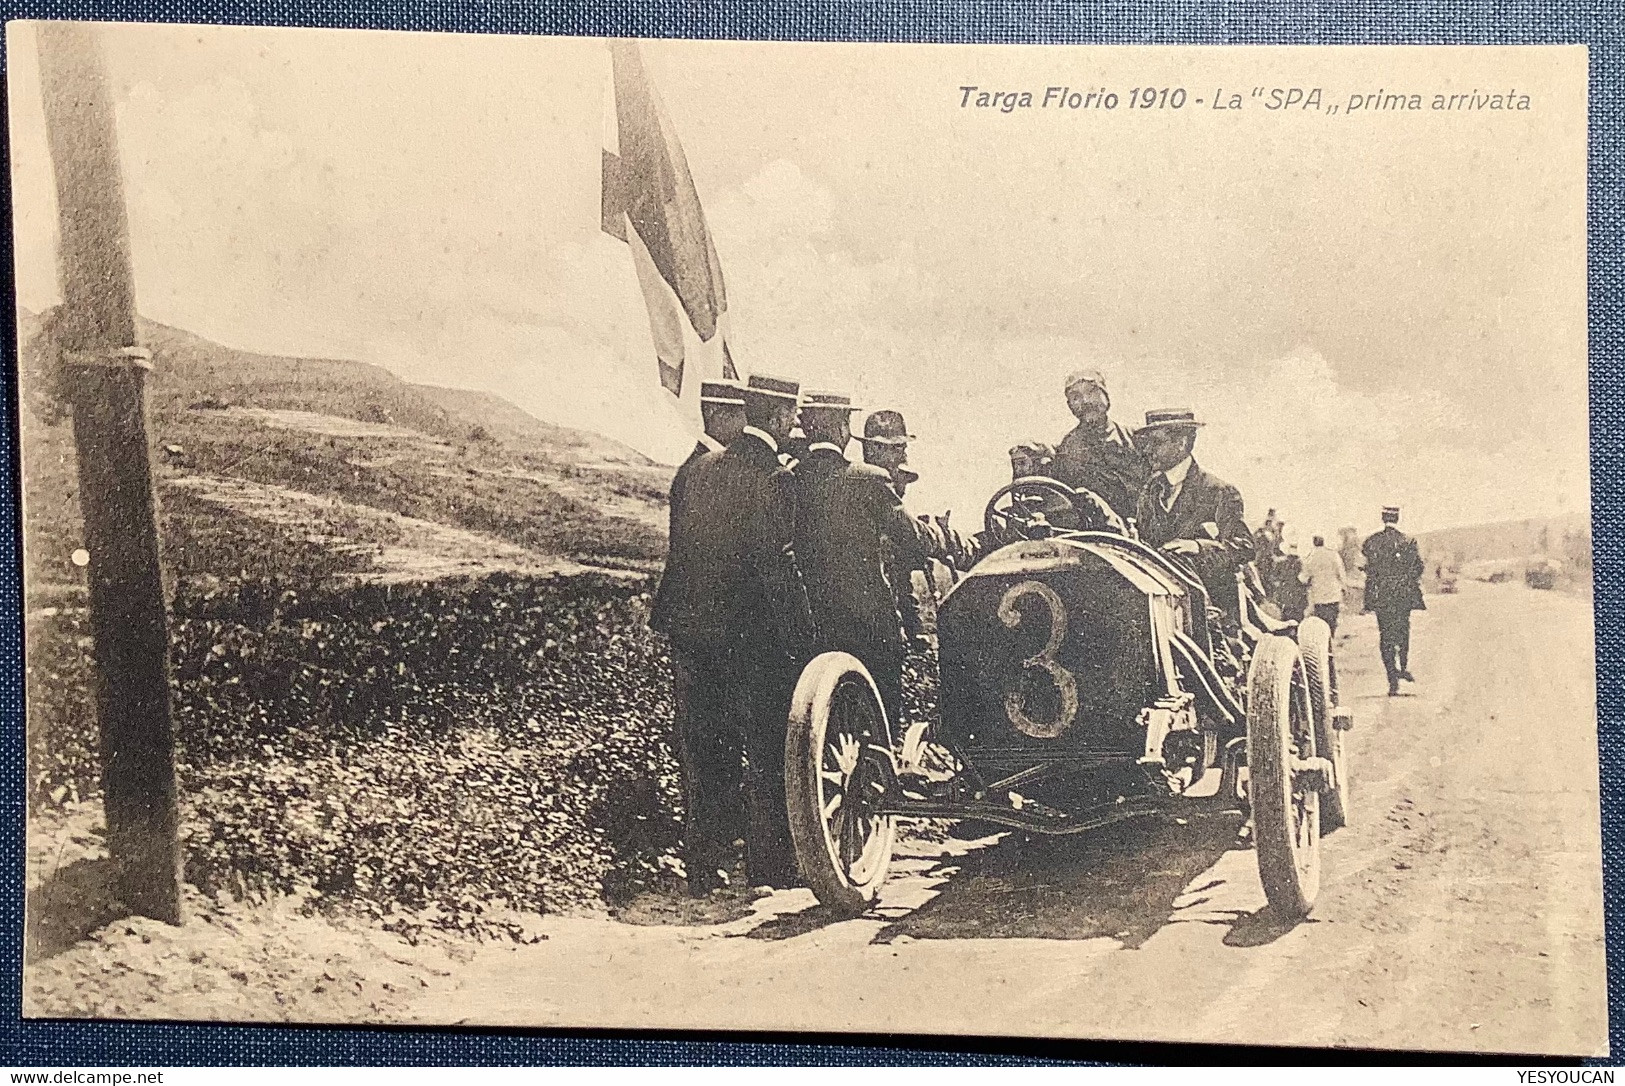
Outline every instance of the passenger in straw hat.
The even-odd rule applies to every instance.
[[[1135,504],[1140,540],[1177,558],[1194,570],[1205,586],[1212,603],[1238,622],[1241,614],[1236,575],[1255,555],[1254,539],[1245,522],[1243,500],[1238,489],[1203,470],[1194,460],[1193,451],[1201,423],[1188,408],[1147,411],[1145,425],[1134,432],[1134,444],[1143,452],[1154,472]]]

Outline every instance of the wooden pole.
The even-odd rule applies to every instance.
[[[60,220],[59,275],[63,299],[55,327],[72,411],[97,673],[102,785],[109,849],[121,898],[132,912],[177,924],[182,918],[168,646],[144,389],[149,362],[137,343],[134,286],[113,104],[95,27],[84,23],[39,23],[37,30],[48,143],[54,168]]]

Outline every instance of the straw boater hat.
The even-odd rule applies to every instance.
[[[749,377],[745,390],[746,396],[753,395],[795,402],[799,399],[800,385],[797,381],[761,374],[754,374]]]
[[[1161,429],[1194,430],[1206,424],[1197,419],[1193,411],[1187,408],[1167,408],[1146,411],[1145,424],[1134,431],[1135,436]]]
[[[905,445],[915,436],[907,432],[907,427],[902,414],[894,410],[876,410],[865,421],[861,442],[888,445]]]
[[[1383,523],[1398,523],[1400,516],[1400,509],[1396,506],[1384,506],[1382,510],[1381,516]]]
[[[862,409],[852,403],[850,396],[839,393],[824,391],[807,392],[802,398],[801,411],[816,410],[854,412]]]
[[[729,405],[744,405],[744,396],[741,384],[737,380],[720,379],[703,381],[701,385],[700,402]]]

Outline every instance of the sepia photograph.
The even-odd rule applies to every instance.
[[[27,674],[25,1017],[1034,1038],[1583,1057],[1608,1055],[1588,424],[1586,231],[1587,49],[1582,46],[1020,46],[657,40],[16,21],[6,26]]]

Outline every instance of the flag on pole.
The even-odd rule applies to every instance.
[[[739,377],[727,345],[727,304],[720,265],[683,151],[646,70],[636,41],[610,41],[612,116],[607,118],[602,166],[602,231],[628,245],[649,318],[660,383],[696,425],[699,419],[698,394],[702,380]]]

